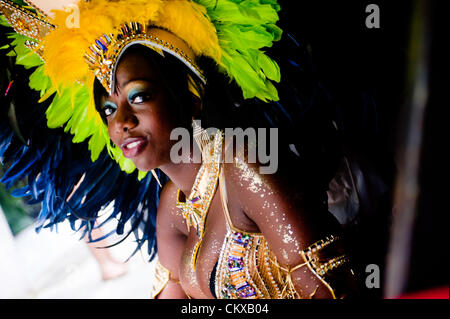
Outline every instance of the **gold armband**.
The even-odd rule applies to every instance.
[[[339,237],[331,235],[324,240],[320,240],[301,252],[301,255],[309,269],[310,269],[329,290],[333,298],[336,299],[336,289],[331,288],[330,280],[334,281],[330,273],[348,263],[349,259],[344,255],[340,255],[336,257],[330,257],[331,254],[335,254],[336,250],[332,249],[328,250],[326,248],[339,241]]]
[[[295,288],[292,278],[292,273],[297,270],[303,267],[308,267],[313,274],[325,285],[330,292],[334,300],[341,295],[336,293],[336,287],[332,289],[332,284],[340,287],[339,280],[335,280],[336,278],[334,270],[337,270],[350,260],[344,255],[336,254],[337,249],[329,249],[329,246],[338,242],[340,237],[332,236],[328,236],[325,240],[321,240],[313,244],[304,250],[300,252],[304,262],[293,267],[284,267],[273,261],[278,268],[284,272],[284,286],[280,297],[284,299],[299,298],[312,298],[317,291],[318,287],[310,294],[305,296],[298,293]],[[339,255],[336,257],[329,257],[334,255]]]
[[[170,271],[161,264],[158,259],[156,263],[154,279],[150,296],[151,299],[156,299],[156,298],[166,286],[170,279]]]

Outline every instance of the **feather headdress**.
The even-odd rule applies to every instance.
[[[126,224],[131,223],[130,232],[136,233],[139,248],[147,241],[150,257],[156,254],[155,234],[156,214],[160,191],[157,181],[164,185],[168,178],[160,170],[156,170],[156,178],[143,172],[136,172],[133,163],[125,158],[119,148],[111,146],[106,126],[95,109],[92,86],[96,77],[108,90],[112,87],[114,67],[119,58],[108,64],[109,53],[126,48],[121,42],[142,41],[157,52],[172,54],[194,70],[203,81],[202,71],[194,64],[199,56],[208,56],[216,62],[220,70],[241,87],[244,98],[256,98],[263,102],[278,101],[278,93],[271,81],[280,81],[280,68],[262,50],[281,38],[281,30],[277,26],[279,6],[276,0],[80,0],[26,0],[29,6],[25,6],[22,0],[0,0],[0,26],[13,27],[16,32],[8,35],[10,43],[1,49],[7,49],[15,58],[15,63],[31,70],[28,83],[30,95],[25,84],[12,81],[9,86],[20,90],[20,94],[13,94],[12,89],[7,91],[6,98],[14,98],[21,129],[8,122],[8,116],[0,116],[0,163],[13,163],[0,180],[9,189],[18,181],[26,179],[26,186],[13,192],[14,196],[31,197],[30,203],[43,203],[36,228],[51,227],[67,219],[75,230],[84,229],[83,235],[90,232],[101,209],[113,203],[113,210],[105,220],[118,220],[117,234],[124,234]]]
[[[129,173],[136,169],[130,160],[124,158],[120,150],[110,144],[107,130],[95,108],[93,96],[93,87],[95,76],[111,93],[115,68],[121,50],[125,49],[125,44],[140,41],[159,52],[165,51],[176,56],[201,76],[201,71],[195,66],[195,59],[201,56],[208,56],[215,60],[221,70],[241,87],[244,98],[258,98],[263,101],[278,101],[278,93],[271,81],[280,82],[280,71],[278,65],[264,53],[263,49],[281,38],[281,31],[277,26],[279,5],[276,0],[134,0],[121,1],[103,0],[81,1],[66,0],[62,3],[75,5],[76,10],[61,10],[61,3],[54,11],[48,1],[40,7],[40,1],[31,1],[36,9],[34,13],[8,0],[0,0],[0,9],[17,32],[28,35],[24,30],[36,28],[40,31],[34,38],[25,40],[28,48],[41,56],[44,62],[36,63],[37,69],[30,79],[30,87],[41,92],[41,101],[54,95],[53,101],[47,110],[47,123],[50,128],[64,127],[65,131],[73,134],[73,142],[78,143],[88,140],[88,147],[91,153],[91,160],[95,161],[106,146],[109,153],[120,165],[121,169]],[[76,23],[69,22],[73,15],[79,15]],[[154,29],[162,30],[155,35]],[[145,175],[140,172],[140,179]]]

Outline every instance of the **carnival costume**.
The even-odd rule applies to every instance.
[[[86,233],[92,228],[100,210],[113,202],[114,208],[108,220],[116,218],[120,221],[116,232],[122,235],[126,222],[132,223],[131,231],[142,230],[137,250],[147,241],[151,257],[155,256],[155,219],[161,186],[168,180],[160,170],[153,171],[151,175],[136,171],[134,166],[109,139],[107,128],[94,106],[94,83],[96,78],[110,95],[114,93],[116,68],[123,53],[130,45],[141,44],[163,56],[170,55],[178,59],[190,70],[193,80],[201,86],[209,82],[195,61],[204,55],[215,61],[219,69],[241,88],[243,98],[277,103],[279,96],[275,83],[280,82],[281,77],[279,65],[262,51],[280,39],[283,31],[277,26],[279,6],[276,0],[135,0],[121,1],[95,0],[77,2],[79,21],[67,21],[74,12],[68,10],[45,11],[36,1],[27,1],[30,6],[24,6],[8,0],[0,0],[0,10],[6,19],[2,24],[12,26],[16,32],[11,34],[12,44],[3,48],[15,51],[17,64],[34,69],[28,86],[39,92],[41,109],[45,106],[46,122],[48,129],[39,124],[32,126],[25,139],[16,125],[0,127],[0,157],[3,162],[14,162],[1,181],[10,187],[17,181],[27,177],[29,185],[12,193],[17,196],[31,196],[34,202],[43,202],[38,228],[49,227],[68,219],[75,230],[84,227]],[[299,294],[292,284],[291,273],[300,267],[308,267],[326,286],[333,297],[342,297],[341,291],[336,292],[331,274],[349,262],[345,255],[325,256],[321,254],[340,239],[332,235],[300,252],[305,262],[288,270],[279,264],[262,234],[248,233],[234,227],[229,216],[220,160],[222,153],[223,138],[221,130],[210,137],[200,129],[195,135],[202,149],[203,163],[187,201],[177,201],[191,232],[194,228],[199,238],[190,264],[195,272],[196,256],[205,231],[204,226],[211,200],[220,187],[228,230],[213,277],[212,292],[218,298],[302,298],[313,297],[314,293],[307,296]],[[153,296],[157,295],[170,279],[170,273],[158,262]],[[36,131],[43,130],[52,138],[35,137]],[[9,97],[15,84],[12,78],[5,96]],[[75,150],[79,150],[78,157],[71,156]]]

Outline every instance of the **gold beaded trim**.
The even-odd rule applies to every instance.
[[[28,6],[32,7],[39,15],[42,15],[43,19],[47,19],[47,14],[40,8],[35,5],[32,1],[28,0],[24,0],[25,3],[29,5]]]
[[[36,54],[43,60],[43,50],[41,45],[40,47],[38,43],[34,41],[26,40],[24,43],[25,47],[26,47],[31,51],[32,51]]]
[[[348,262],[349,260],[345,255],[339,256],[328,260],[324,262],[320,260],[317,254],[321,250],[335,242],[339,240],[339,237],[331,235],[324,240],[321,240],[308,247],[303,253],[307,260],[315,271],[318,274],[323,277],[330,271]]]
[[[23,8],[9,0],[0,0],[0,11],[5,17],[17,33],[24,35],[40,42],[44,36],[49,32],[55,28],[55,27],[46,20],[46,18],[39,15]]]
[[[155,270],[155,274],[152,285],[150,296],[151,299],[156,299],[156,298],[166,286],[171,279],[171,275],[169,270],[162,265],[159,260],[156,263]]]
[[[214,137],[214,141],[207,145],[202,154],[202,165],[197,175],[190,195],[185,202],[180,202],[180,190],[178,190],[176,206],[182,210],[188,229],[192,226],[196,229],[198,240],[195,246],[193,254],[191,257],[191,267],[195,271],[197,258],[204,234],[205,228],[205,224],[208,212],[217,187],[220,170],[221,159],[223,140],[223,132],[218,130]],[[201,183],[206,181],[206,185]]]
[[[200,79],[203,83],[207,83],[200,70],[194,63],[194,54],[186,43],[168,31],[155,27],[149,26],[136,22],[130,22],[119,27],[116,34],[104,34],[98,38],[89,48],[84,57],[89,66],[94,72],[97,78],[111,95],[114,91],[114,86],[115,78],[114,71],[121,56],[127,47],[133,44],[141,43],[162,55],[166,52],[176,57],[192,70]]]
[[[301,254],[305,262],[308,267],[322,282],[328,289],[334,298],[336,298],[335,291],[325,279],[327,273],[349,262],[349,259],[344,255],[324,260],[320,259],[318,253],[326,247],[339,240],[340,238],[336,236],[331,235],[324,240],[320,240],[301,252]]]
[[[220,162],[223,137],[223,133],[219,130],[215,136],[214,143],[212,149],[206,149],[204,153],[211,152],[210,155],[203,159],[203,163],[197,175],[189,198],[184,202],[180,202],[180,190],[178,190],[176,206],[183,210],[183,215],[186,221],[188,229],[192,226],[196,229],[198,237],[201,239],[204,233],[204,226],[209,208],[216,189],[220,168]],[[205,177],[207,180],[206,189],[202,190],[200,188],[200,183]]]

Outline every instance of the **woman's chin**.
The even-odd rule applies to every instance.
[[[152,161],[148,161],[148,158],[147,160],[138,158],[132,158],[131,160],[138,170],[144,172],[149,172],[159,167]]]
[[[149,172],[157,168],[157,166],[151,165],[138,165],[140,164],[136,165],[135,163],[136,168],[140,171],[143,172]]]
[[[127,152],[123,150],[122,151],[123,156],[132,162],[136,168],[140,171],[145,172],[149,172],[154,169],[158,167],[157,163],[155,162],[155,158],[152,153],[147,150],[148,147],[145,147],[145,148],[135,152],[131,151]]]

